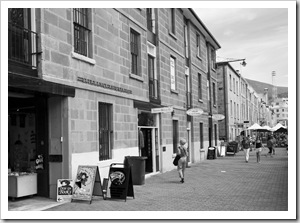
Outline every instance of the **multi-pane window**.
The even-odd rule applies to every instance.
[[[213,91],[213,105],[216,105],[216,87],[215,83],[212,83]]]
[[[200,73],[198,73],[198,99],[201,100],[202,100],[202,79],[200,78],[202,78]]]
[[[201,57],[201,45],[200,34],[196,34],[196,42],[197,56],[200,57]]]
[[[79,54],[86,56],[90,56],[89,47],[89,38],[91,30],[89,29],[88,12],[89,10],[86,8],[74,8],[73,10],[73,14],[74,34],[74,51]]]
[[[175,8],[170,8],[169,18],[170,24],[170,32],[173,34],[175,34]]]
[[[173,153],[177,153],[178,141],[178,137],[179,133],[178,135],[179,130],[178,125],[178,120],[174,120],[172,121],[173,125]]]
[[[130,31],[130,42],[131,60],[131,73],[137,75],[139,75],[139,68],[140,60],[139,55],[140,47],[139,43],[140,39],[140,34],[135,31],[132,28]]]
[[[200,148],[204,148],[204,144],[203,141],[204,143],[203,130],[203,123],[200,123],[200,127],[199,125],[200,129]]]
[[[154,8],[147,8],[147,29],[153,33],[155,33],[155,19]]]
[[[171,56],[170,59],[170,72],[171,86],[171,90],[176,90],[176,60],[175,58]]]
[[[149,55],[148,56],[148,66],[149,84],[149,94],[150,98],[154,99],[158,99],[158,82],[155,71],[155,58],[153,56]]]
[[[235,88],[235,78],[233,78],[233,90],[234,94],[236,89]]]
[[[190,108],[192,104],[192,98],[190,86],[190,80],[189,67],[185,66],[185,70],[186,84],[186,98],[187,108]]]
[[[238,96],[239,92],[238,81],[236,81],[236,93]]]
[[[112,120],[111,121],[112,106],[111,104],[103,103],[100,102],[98,106],[99,110],[99,114],[98,112],[99,118],[99,160],[106,160],[111,159],[111,144],[112,138],[111,134],[112,134],[111,124]]]
[[[230,90],[232,90],[232,78],[230,74],[229,76],[229,80]]]
[[[215,50],[213,49],[211,49],[211,65],[212,69],[216,69],[216,65],[215,60],[216,62],[215,57],[216,57],[215,54]]]

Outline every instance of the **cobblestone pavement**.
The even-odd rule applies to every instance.
[[[92,203],[87,202],[75,201],[57,206],[46,210],[47,211],[288,211],[288,156],[285,148],[276,148],[276,154],[273,158],[265,156],[267,149],[263,152],[260,164],[256,162],[256,156],[254,151],[250,152],[250,160],[248,164],[244,160],[244,152],[240,151],[234,156],[219,157],[213,160],[206,160],[200,163],[192,164],[191,167],[186,169],[185,183],[180,183],[177,171],[173,170],[162,174],[158,174],[146,179],[145,184],[140,186],[134,186],[134,192],[135,198],[128,197],[126,202],[123,200],[103,200],[102,197],[93,199]]]

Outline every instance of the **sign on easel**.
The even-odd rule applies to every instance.
[[[110,194],[112,199],[125,199],[125,202],[128,195],[134,198],[133,184],[132,179],[131,171],[131,167],[113,167],[111,166],[118,165],[124,165],[122,164],[115,164],[115,163],[110,165],[109,176],[111,183],[110,190]]]
[[[98,166],[78,166],[78,169],[76,177],[74,184],[74,189],[72,199],[71,201],[76,200],[83,200],[90,201],[90,205],[91,204],[93,195],[98,196],[99,196],[103,195],[102,191],[101,180],[99,171]]]
[[[73,190],[73,181],[70,179],[58,179],[57,182],[57,202],[70,202],[72,198]]]

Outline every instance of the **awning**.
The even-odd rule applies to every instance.
[[[28,90],[29,91],[34,91],[51,94],[64,96],[73,97],[75,96],[75,88],[62,84],[55,83],[51,82],[35,77],[27,76],[18,74],[10,73],[8,75],[8,86],[12,88]]]
[[[137,108],[141,110],[151,111],[152,108],[159,108],[163,107],[162,105],[153,103],[151,102],[147,102],[134,100],[134,108]]]

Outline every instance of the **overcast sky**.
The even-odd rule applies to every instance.
[[[272,71],[276,71],[275,85],[280,86],[288,86],[288,9],[272,8],[220,8],[216,9],[202,8],[194,8],[194,10],[205,25],[221,46],[221,49],[217,50],[217,55],[220,59],[229,58],[241,59],[246,58],[247,65],[244,67],[238,62],[231,63],[232,66],[241,71],[243,77],[250,79],[272,84]]]

